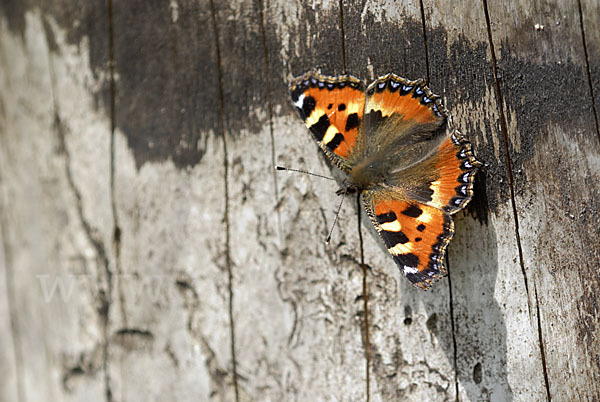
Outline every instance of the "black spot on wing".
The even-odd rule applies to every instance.
[[[405,265],[406,266],[413,267],[413,268],[417,268],[420,262],[419,257],[414,254],[410,253],[406,254],[394,255],[394,259],[403,271]]]
[[[332,151],[334,151],[340,144],[344,139],[344,136],[340,133],[336,133],[336,134],[332,140],[325,145]]]
[[[409,242],[409,238],[401,231],[396,232],[388,231],[382,231],[381,234],[385,241],[387,247],[390,248],[395,246],[398,244],[405,244]]]
[[[338,110],[340,111],[344,111],[346,109],[346,105],[342,103],[343,104],[338,105]]]
[[[311,96],[308,96],[304,98],[302,107],[302,111],[305,119],[309,117],[312,112],[315,108],[316,104],[316,100]]]
[[[317,141],[321,142],[326,132],[330,125],[330,122],[327,116],[325,114],[321,116],[321,117],[317,122],[310,127],[310,129],[314,136]]]
[[[421,232],[423,232],[425,230],[426,226],[424,224],[420,224],[417,226],[417,230]]]
[[[410,217],[415,218],[419,217],[423,212],[423,210],[418,207],[414,205],[410,205],[408,208],[403,211],[402,210],[402,214]]]
[[[346,123],[345,130],[348,131],[359,126],[360,122],[360,120],[357,113],[353,113],[348,116]]]
[[[291,98],[294,103],[298,101],[299,97],[299,96],[307,89],[301,86],[296,86],[294,90],[291,93]]]
[[[381,224],[395,221],[397,218],[396,213],[395,215],[394,211],[392,211],[382,214],[376,216],[378,222]]]

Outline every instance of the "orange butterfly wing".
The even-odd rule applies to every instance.
[[[475,174],[481,163],[473,156],[471,145],[461,133],[455,132],[431,138],[431,150],[423,159],[389,175],[384,183],[363,192],[363,203],[374,225],[400,269],[415,286],[426,290],[437,280],[447,273],[444,261],[445,250],[454,233],[453,221],[450,215],[464,208],[473,196],[473,183]],[[378,139],[378,129],[386,124],[390,117],[397,117],[391,121],[399,126],[408,122],[423,126],[423,130],[427,131],[426,125],[442,121],[445,117],[445,112],[439,100],[424,84],[422,80],[412,81],[390,74],[378,79],[368,87],[364,121],[368,134],[377,143],[384,142]]]
[[[413,120],[419,123],[424,123],[433,122],[440,118],[445,118],[445,112],[439,100],[438,96],[433,94],[424,84],[422,79],[413,81],[402,78],[393,74],[389,74],[379,78],[367,87],[368,102],[365,113],[378,113],[384,118],[391,116],[395,114],[401,116],[404,121]]]
[[[363,195],[363,203],[367,212],[393,258],[406,277],[416,286],[426,290],[437,280],[446,274],[446,270],[443,259],[446,248],[454,232],[452,220],[449,215],[440,209],[406,200],[385,198],[385,193],[375,191],[371,192],[367,191]]]
[[[390,167],[390,171],[381,183],[369,183],[368,188],[361,188],[363,204],[374,225],[399,268],[415,286],[426,290],[447,272],[444,263],[445,250],[454,233],[453,221],[450,215],[465,207],[472,197],[474,176],[481,163],[474,158],[470,143],[458,131],[435,137],[432,133],[444,122],[446,115],[438,96],[434,95],[424,84],[423,80],[412,81],[390,74],[378,79],[368,87],[365,95],[361,81],[351,76],[329,77],[310,72],[293,81],[290,87],[292,100],[300,116],[312,133],[319,146],[337,166],[348,173],[358,164],[382,147],[390,151],[381,156],[405,165]]]
[[[356,143],[359,130],[363,117],[365,98],[364,87],[361,81],[351,76],[329,77],[320,75],[315,72],[310,72],[293,81],[290,86],[291,97],[298,113],[312,133],[317,143],[334,163],[343,170],[348,171],[350,167],[347,158]]]

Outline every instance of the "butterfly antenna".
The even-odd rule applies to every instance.
[[[277,168],[275,169],[281,171],[283,170],[288,171],[301,173],[317,177],[335,181],[335,179],[334,178],[318,174],[302,170],[289,168],[283,167],[278,165],[274,167]]]
[[[336,213],[335,216],[334,221],[327,237],[326,242],[327,246],[330,242],[332,233],[334,228],[335,228],[338,218],[342,205],[348,190],[348,187],[345,187],[343,194]]]

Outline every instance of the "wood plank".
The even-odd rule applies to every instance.
[[[467,134],[473,143],[476,156],[487,165],[477,176],[474,200],[469,207],[467,217],[460,212],[455,220],[456,232],[454,243],[449,246],[449,259],[456,333],[456,367],[460,399],[477,400],[521,398],[525,400],[543,400],[545,396],[535,316],[530,314],[529,303],[523,273],[520,266],[504,145],[499,123],[499,109],[494,90],[494,81],[483,4],[479,2],[464,1],[451,3],[427,0],[424,4],[427,22],[432,86],[438,86],[452,115],[455,126]]]
[[[369,265],[369,294],[371,310],[372,362],[372,382],[373,396],[388,400],[446,400],[455,398],[452,333],[448,287],[449,281],[443,280],[428,292],[417,290],[406,280],[380,243],[379,236],[375,233],[369,220],[363,213],[366,261]],[[348,71],[357,74],[367,80],[392,72],[410,79],[427,78],[427,67],[420,2],[404,2],[400,4],[392,4],[345,2],[344,17]],[[357,244],[359,239],[353,234],[350,244]]]
[[[402,3],[370,1],[366,2],[344,1],[344,19],[346,50],[347,54],[346,61],[348,71],[366,80],[372,80],[387,73],[392,72],[409,79],[427,78],[427,59],[423,34],[423,28],[419,1],[411,0]]]
[[[8,230],[6,222],[0,215],[0,292],[3,296],[0,305],[0,367],[2,367],[3,376],[0,380],[0,398],[3,400],[15,400],[22,399],[23,390],[22,384],[19,380],[22,372],[22,359],[18,331],[16,334],[14,324],[16,316],[15,312],[11,311],[14,300],[14,296],[9,285],[12,281],[12,258],[6,254],[5,247],[5,236],[3,232]],[[2,122],[0,135],[5,135],[4,129],[7,127],[6,122]],[[6,200],[0,200],[0,207],[5,210]],[[0,82],[4,82],[4,77],[0,77]],[[3,106],[1,110],[5,110]]]
[[[290,105],[286,86],[291,78],[313,68],[334,76],[346,71],[367,80],[390,71],[411,78],[428,77],[435,93],[441,94],[456,126],[467,132],[486,167],[478,176],[475,198],[468,210],[455,216],[456,235],[449,249],[450,276],[427,294],[413,289],[397,270],[363,215],[364,246],[368,265],[371,349],[371,400],[499,400],[590,399],[599,393],[597,296],[599,251],[600,137],[597,124],[600,87],[600,11],[597,3],[581,0],[581,6],[547,0],[501,4],[474,1],[344,2],[310,2],[271,0],[215,2],[216,36],[209,0],[101,2],[29,1],[0,4],[0,219],[3,256],[0,251],[0,287],[9,307],[0,310],[4,349],[16,348],[16,354],[0,353],[2,399],[110,400],[170,398],[180,400],[235,400],[227,255],[231,256],[239,400],[326,399],[363,400],[366,384],[362,279],[355,205],[347,199],[329,247],[323,244],[339,200],[332,182],[285,172],[272,176],[273,162],[328,175],[330,167]],[[44,295],[56,277],[75,290],[67,304],[58,294],[47,303]],[[492,51],[486,20],[486,3],[491,21]],[[226,227],[233,247],[227,250]]]
[[[590,0],[581,0],[579,3],[581,9],[579,10],[581,19],[580,26],[582,30],[582,40],[585,38],[584,53],[587,57],[586,69],[589,73],[590,88],[592,93],[596,127],[600,139],[600,16],[597,11],[597,3]]]
[[[225,255],[224,190],[225,174],[219,108],[218,65],[210,1],[197,2],[115,2],[113,15],[115,71],[117,75],[115,107],[115,201],[121,233],[120,265],[123,278],[123,315],[115,324],[116,338],[112,364],[114,393],[121,399],[152,399],[169,395],[174,399],[234,400],[233,372],[228,305],[229,296]]]
[[[291,79],[313,69],[319,69],[323,74],[332,75],[341,74],[343,69],[342,61],[341,32],[339,21],[339,9],[338,2],[333,0],[316,1],[308,3],[298,0],[289,1],[273,0],[263,0],[265,34],[269,49],[270,71],[272,79],[270,83],[271,89],[271,100],[276,115],[289,115],[293,110],[289,103],[288,86]]]
[[[0,62],[2,66],[2,142],[0,161],[2,201],[1,216],[3,247],[8,256],[3,276],[6,280],[12,324],[13,347],[17,362],[17,397],[29,401],[90,399],[105,400],[105,388],[102,347],[104,339],[97,309],[100,304],[93,284],[102,281],[102,260],[86,228],[87,218],[80,206],[81,196],[69,175],[70,163],[54,101],[57,91],[46,26],[39,11],[23,11],[23,33],[7,31],[4,21],[0,38]],[[70,63],[73,49],[65,45],[62,49],[65,63]],[[106,130],[109,125],[100,121],[95,130]]]
[[[550,396],[554,399],[576,399],[598,395],[598,340],[592,335],[598,323],[596,307],[598,279],[597,270],[600,250],[588,245],[599,244],[598,224],[599,160],[600,145],[596,130],[587,74],[578,10],[565,3],[550,1],[535,1],[530,5],[516,4],[510,7],[489,6],[494,42],[499,44],[497,54],[508,125],[508,134],[515,176],[517,210],[519,214],[524,261],[531,275],[530,295],[534,298],[539,310]],[[599,10],[597,5],[590,11],[597,14]]]
[[[342,59],[339,55],[341,38],[334,42],[339,29],[339,10],[336,2],[317,2],[307,8],[300,2],[234,2],[228,5],[217,5],[223,70],[229,164],[231,241],[234,267],[234,310],[237,338],[236,347],[239,358],[240,394],[257,400],[362,399],[365,391],[363,351],[360,322],[356,319],[361,303],[355,301],[361,292],[360,270],[342,257],[349,250],[337,234],[330,247],[323,244],[338,200],[334,193],[337,187],[330,182],[301,175],[278,173],[279,188],[275,189],[272,175],[273,163],[270,150],[274,146],[275,161],[281,164],[327,174],[327,165],[308,132],[291,106],[287,89],[290,78],[313,68],[321,68],[324,73],[333,74],[341,72]],[[269,117],[267,101],[271,103],[275,116],[255,133],[251,119]],[[237,82],[246,80],[256,78],[261,86],[241,89]],[[262,11],[269,71],[268,77],[260,24]],[[341,227],[356,229],[351,221],[342,218]],[[243,111],[249,104],[252,110],[249,115]],[[276,223],[279,211],[281,226]]]

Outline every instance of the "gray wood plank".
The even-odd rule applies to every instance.
[[[224,81],[227,120],[242,120],[258,115],[267,116],[264,49],[256,50],[255,45],[235,47],[231,43],[241,35],[228,22],[239,16],[244,22],[244,32],[257,32],[262,7],[269,71],[270,101],[275,112],[271,121],[273,137],[268,123],[255,133],[247,123],[240,132],[234,132],[236,123],[228,121],[231,198],[231,234],[235,281],[235,313],[237,332],[241,393],[257,400],[363,399],[365,390],[364,360],[360,321],[356,319],[361,303],[356,301],[361,292],[361,273],[357,266],[343,257],[350,252],[345,239],[336,233],[330,246],[323,244],[339,199],[335,196],[336,184],[302,175],[278,174],[279,189],[274,188],[270,147],[274,140],[275,163],[327,174],[327,165],[307,130],[291,106],[287,86],[291,78],[313,68],[319,68],[326,74],[340,73],[342,64],[340,49],[341,37],[332,42],[339,29],[338,2],[318,2],[307,8],[300,2],[269,1],[250,4],[243,2],[219,7],[220,25],[228,25],[222,37],[225,73],[241,62],[245,76],[262,78],[260,89],[241,91],[235,80]],[[355,231],[355,225],[345,217],[339,221],[341,230]],[[249,117],[241,113],[239,104],[251,104],[252,112]],[[282,225],[277,226],[277,211]],[[351,205],[341,212],[347,215]]]
[[[328,175],[330,167],[290,105],[286,86],[292,77],[314,68],[332,76],[346,71],[367,80],[391,71],[409,78],[428,77],[434,92],[442,95],[454,125],[470,135],[477,156],[488,165],[478,175],[475,198],[467,210],[455,215],[456,233],[448,252],[450,275],[427,294],[412,288],[398,271],[363,216],[363,234],[369,286],[371,400],[498,400],[591,399],[598,393],[597,310],[600,176],[598,113],[600,38],[598,4],[585,0],[579,5],[545,0],[504,4],[464,0],[450,4],[442,1],[378,2],[214,1],[217,38],[209,1],[113,1],[111,15],[107,3],[56,1],[0,3],[0,220],[5,259],[0,253],[0,285],[10,308],[0,309],[5,349],[18,348],[0,355],[4,399],[115,400],[166,398],[181,400],[235,400],[227,255],[231,256],[239,400],[325,399],[364,400],[366,387],[363,291],[354,201],[347,199],[329,247],[323,244],[339,200],[334,182],[284,172],[273,178],[273,162]],[[47,303],[42,278],[47,290],[55,277],[75,286],[68,304],[58,294]],[[115,92],[111,91],[111,64],[114,68]],[[225,246],[228,222],[231,248]]]
[[[0,49],[0,62],[3,66],[2,84],[2,142],[0,161],[2,201],[1,216],[3,247],[7,256],[5,269],[12,326],[13,345],[9,348],[17,360],[17,398],[30,401],[87,399],[92,400],[105,400],[105,388],[102,347],[105,339],[98,309],[102,304],[95,298],[94,285],[103,281],[103,262],[86,227],[89,211],[79,208],[82,196],[69,172],[71,167],[56,105],[57,86],[47,33],[48,27],[39,11],[23,11],[23,33],[8,31],[3,22]],[[65,46],[63,57],[67,65],[71,62],[73,47]],[[100,133],[110,125],[100,122],[94,129]],[[108,147],[99,159],[98,165],[108,158]],[[88,98],[89,106],[95,102]]]
[[[580,6],[580,15],[581,19],[580,23],[582,32],[582,42],[585,38],[585,45],[584,54],[587,58],[586,66],[589,72],[589,79],[593,98],[595,113],[595,121],[598,134],[600,138],[600,16],[597,11],[597,3],[589,0],[583,0],[579,2]]]
[[[487,165],[478,172],[475,188],[475,196],[467,210],[467,215],[459,213],[455,219],[456,231],[454,243],[449,246],[449,260],[452,283],[453,309],[456,332],[456,365],[459,395],[465,400],[509,399],[536,400],[545,399],[535,317],[531,317],[523,273],[519,263],[519,254],[513,210],[511,206],[509,180],[498,104],[494,90],[494,78],[483,3],[464,1],[450,4],[445,2],[425,1],[428,30],[432,86],[439,84],[455,126],[469,136],[474,146],[475,155]],[[520,380],[526,372],[529,379],[525,384]]]
[[[224,225],[225,185],[223,130],[221,122],[218,65],[215,33],[209,0],[198,2],[115,2],[113,15],[115,72],[117,76],[115,106],[115,200],[121,232],[120,264],[123,278],[124,298],[123,316],[119,317],[113,357],[114,391],[121,399],[153,399],[157,394],[168,395],[175,399],[234,400],[235,393],[229,319],[229,298]]]
[[[455,398],[453,363],[454,352],[449,307],[448,280],[443,280],[428,292],[417,290],[406,280],[380,243],[379,237],[373,230],[369,219],[363,214],[366,260],[369,265],[371,320],[372,382],[373,396],[385,400],[443,400]],[[380,4],[376,2],[345,2],[344,17],[348,71],[356,74],[367,81],[390,72],[412,79],[427,78],[427,67],[420,2],[405,2],[401,4]]]
[[[517,210],[519,214],[524,261],[531,279],[530,295],[539,311],[550,397],[557,399],[577,399],[598,394],[598,362],[595,355],[599,343],[592,335],[599,321],[595,317],[596,292],[592,291],[598,284],[597,269],[600,249],[589,246],[599,244],[598,223],[599,168],[598,159],[600,145],[596,130],[586,68],[577,8],[561,2],[537,1],[530,4],[516,4],[506,8],[490,3],[490,16],[494,41],[498,44],[497,56],[508,124],[508,134],[515,178]],[[591,12],[598,13],[597,6]]]

